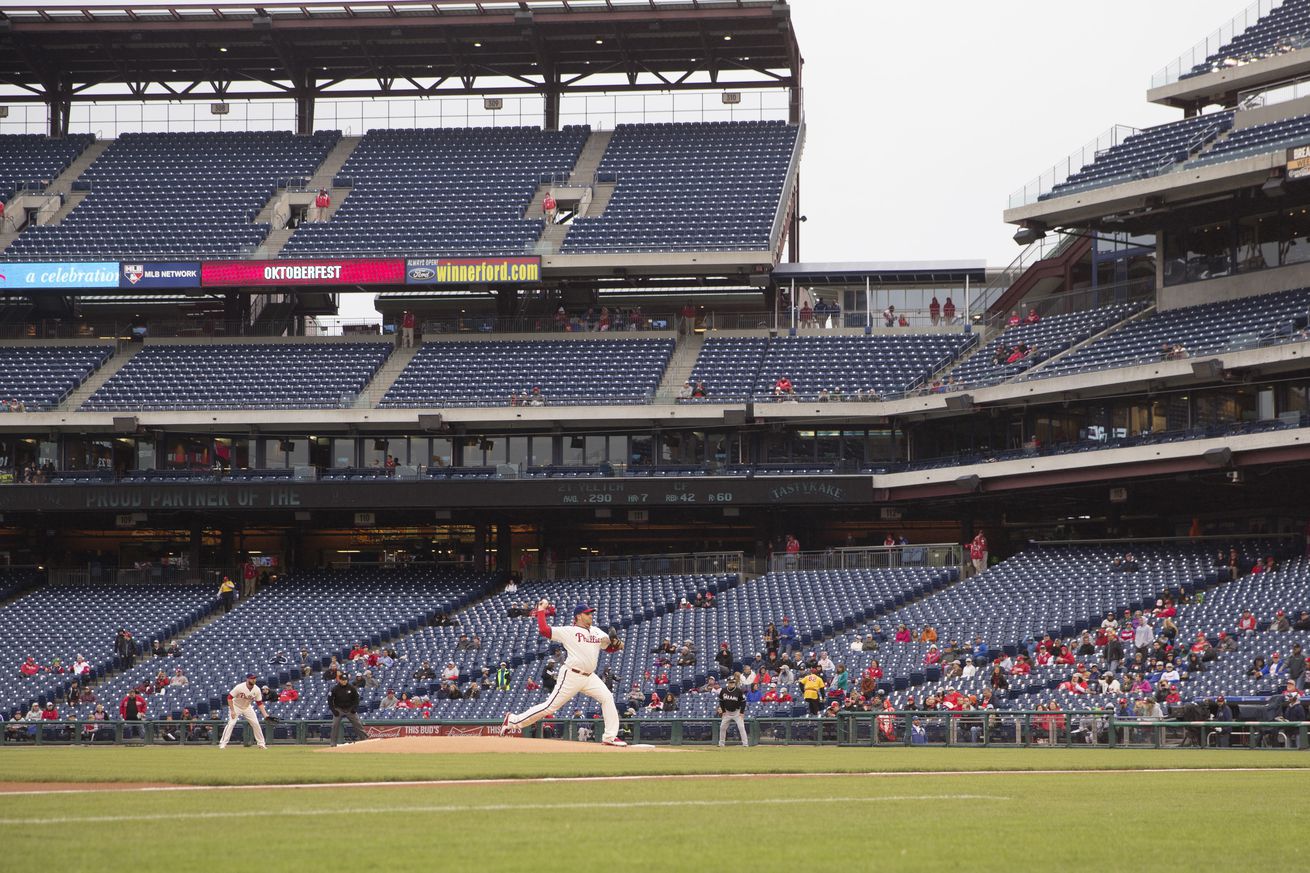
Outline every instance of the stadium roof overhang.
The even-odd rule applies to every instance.
[[[790,263],[780,264],[773,269],[773,280],[780,285],[791,282],[821,284],[863,284],[867,281],[874,285],[960,284],[966,281],[978,282],[987,280],[987,270],[984,260],[956,260],[949,261]]]
[[[1133,230],[1133,226],[1149,225],[1165,213],[1212,198],[1228,196],[1249,189],[1258,189],[1272,178],[1282,176],[1287,164],[1287,149],[1281,149],[1231,161],[1194,167],[1184,166],[1154,177],[1128,181],[1043,200],[1004,210],[1004,221],[1017,225],[1044,228],[1093,228],[1107,231]]]
[[[436,97],[451,95],[535,95],[547,98],[547,126],[553,126],[549,111],[561,95],[690,90],[790,89],[798,121],[802,59],[787,4],[770,0],[535,0],[472,2],[461,0],[368,0],[336,4],[180,5],[151,6],[11,7],[0,11],[0,84],[7,102],[45,102],[58,112],[79,101],[211,101],[229,99],[285,99],[311,104],[315,98]]]
[[[1310,73],[1310,47],[1252,62],[1181,79],[1147,90],[1148,102],[1183,109],[1191,114],[1209,105],[1236,106],[1244,94],[1276,87],[1282,84],[1305,79]]]

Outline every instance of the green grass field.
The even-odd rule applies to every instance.
[[[1224,869],[1289,869],[1288,843],[1310,832],[1310,755],[1302,753],[1096,750],[760,748],[624,754],[331,755],[300,747],[250,748],[9,748],[0,753],[0,780],[19,782],[162,782],[191,785],[237,785],[514,777],[522,782],[404,787],[239,788],[197,791],[0,795],[0,870],[99,871],[183,871],[236,863],[251,871],[314,870],[543,870],[577,862],[618,870],[989,870],[1082,869],[1125,871],[1204,864],[1222,857]],[[558,782],[546,777],[749,773],[844,774],[789,777]],[[1242,773],[1205,768],[1252,768]]]

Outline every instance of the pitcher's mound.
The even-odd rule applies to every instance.
[[[508,753],[539,753],[543,754],[586,753],[677,752],[683,749],[645,745],[622,747],[605,746],[597,742],[572,742],[560,740],[511,737],[479,736],[418,736],[372,739],[321,750],[326,752],[341,753],[449,754]]]

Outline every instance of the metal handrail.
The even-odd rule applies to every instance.
[[[654,574],[700,575],[705,574],[755,574],[758,568],[754,559],[737,550],[733,552],[682,553],[635,555],[589,555],[552,562],[546,560],[538,552],[538,561],[529,565],[524,574],[527,581],[579,578],[602,578]]]
[[[859,569],[890,569],[908,567],[958,568],[963,566],[964,557],[963,548],[959,543],[931,543],[873,547],[849,547],[817,551],[771,555],[770,570],[775,572]],[[895,527],[894,522],[887,523]]]

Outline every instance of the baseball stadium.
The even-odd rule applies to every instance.
[[[867,139],[868,158],[841,173],[909,181],[943,215],[956,195],[926,165],[984,161],[963,144],[921,141],[921,168],[880,159],[880,142],[923,135],[897,122],[893,91],[950,112],[965,96],[868,75],[831,90],[832,43],[861,4],[812,0],[399,0],[236,4],[155,0],[141,5],[55,4],[0,7],[0,871],[189,871],[211,863],[274,870],[528,870],[566,849],[629,870],[1144,870],[1193,862],[1244,870],[1305,869],[1310,750],[1310,0],[1257,0],[1150,78],[1145,100],[1110,94],[1114,111],[1166,120],[1137,128],[1081,112],[1068,127],[1034,98],[1000,130],[962,130],[963,140],[1101,134],[994,203],[989,228],[926,227],[934,258],[904,257],[871,232],[835,260],[821,234],[899,214],[896,201],[855,206],[832,193],[831,143]],[[1180,13],[1148,45],[1184,44],[1198,35]],[[1147,70],[1160,59],[1108,49],[1116,65]],[[1000,227],[1005,248],[981,258],[972,241]],[[1069,93],[1098,86],[1090,66],[1070,72]],[[880,41],[918,43],[888,15]],[[846,102],[845,123],[806,109]]]

